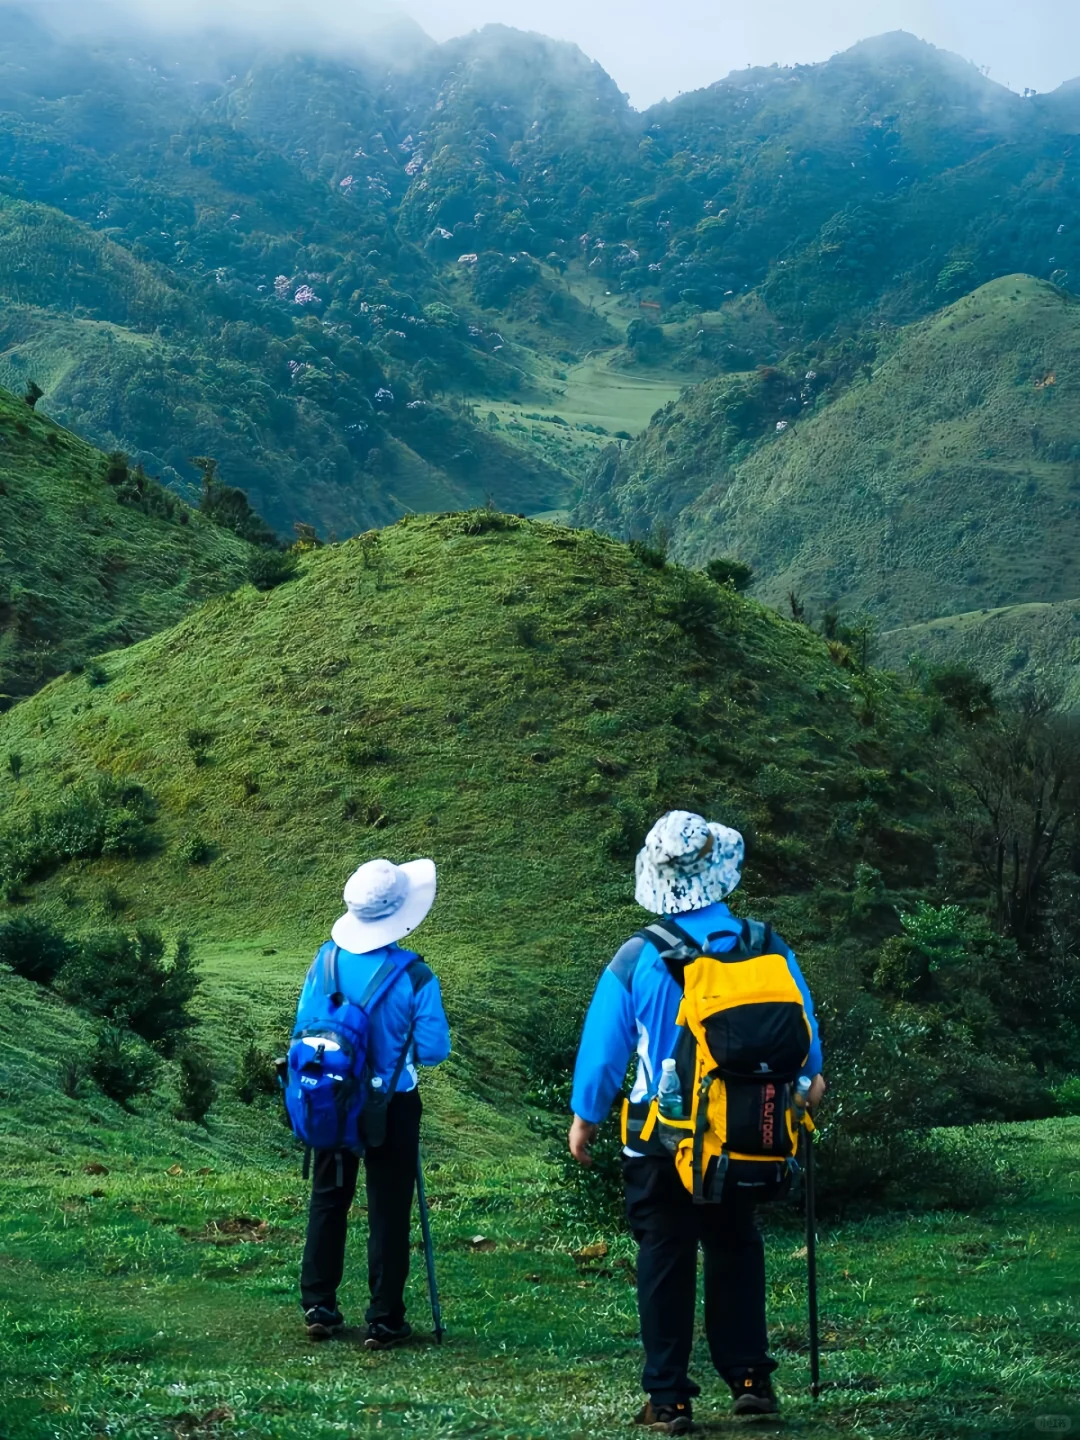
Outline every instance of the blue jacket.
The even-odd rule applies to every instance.
[[[653,1096],[663,1060],[673,1054],[677,1036],[676,1019],[683,991],[665,967],[654,946],[637,935],[622,946],[599,979],[585,1022],[575,1067],[571,1104],[575,1115],[596,1124],[604,1121],[621,1086],[632,1054],[637,1053],[637,1071],[630,1098],[636,1102]],[[722,902],[674,918],[695,940],[717,953],[732,948],[741,923]],[[799,988],[813,1037],[804,1073],[812,1077],[822,1070],[822,1051],[810,993],[790,948],[776,936],[778,952],[786,956],[791,974]],[[708,939],[718,931],[726,932],[731,938]]]
[[[381,1076],[384,1084],[389,1085],[411,1025],[414,1030],[409,1052],[397,1085],[397,1092],[412,1090],[418,1084],[417,1065],[436,1066],[447,1058],[451,1050],[451,1039],[438,980],[423,962],[411,975],[401,972],[384,993],[371,1014],[368,1055],[373,1074]],[[361,954],[340,950],[338,957],[339,982],[344,993],[354,1002],[360,999],[372,977],[398,947],[392,946]],[[319,970],[319,960],[333,943],[328,941],[319,951],[306,979],[297,1008],[298,1019],[304,1012]]]

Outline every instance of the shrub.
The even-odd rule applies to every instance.
[[[116,486],[126,485],[129,477],[129,458],[126,453],[119,451],[109,452],[106,457],[105,472],[104,477],[107,483]]]
[[[513,634],[516,644],[526,648],[535,648],[539,642],[539,628],[537,618],[531,615],[524,615],[515,618],[512,627]]]
[[[105,685],[109,682],[110,676],[103,666],[95,661],[87,665],[85,672],[88,684],[92,687],[100,687]]]
[[[724,620],[723,606],[714,588],[695,575],[681,571],[678,583],[661,598],[657,609],[661,617],[675,624],[690,638],[699,641],[715,639]]]
[[[746,591],[753,582],[753,570],[752,566],[733,557],[718,557],[708,562],[705,573],[712,582],[734,589],[739,592]]]
[[[641,540],[632,540],[629,544],[630,551],[639,562],[652,569],[663,570],[667,564],[666,553],[663,549],[652,546]]]
[[[938,699],[961,719],[970,724],[979,724],[994,712],[995,706],[992,686],[967,664],[958,663],[931,667],[925,676],[924,689],[926,694]]]
[[[0,961],[22,976],[39,984],[47,985],[51,983],[66,963],[72,952],[72,946],[63,934],[53,926],[30,915],[17,914],[0,925]]]
[[[1051,1097],[1054,1110],[1058,1115],[1080,1116],[1080,1075],[1067,1078],[1054,1087],[1051,1092]]]
[[[108,884],[102,890],[98,901],[101,911],[108,920],[115,921],[129,908],[129,901],[116,885]]]
[[[343,757],[346,764],[352,767],[361,768],[382,763],[389,759],[389,752],[386,746],[376,741],[367,741],[358,740],[346,742],[343,748]]]
[[[215,1101],[217,1093],[216,1081],[206,1051],[194,1046],[186,1046],[179,1055],[179,1105],[176,1112],[177,1118],[202,1124]]]
[[[254,1044],[249,1044],[241,1055],[235,1082],[236,1094],[243,1103],[251,1105],[259,1096],[276,1094],[278,1087],[274,1061],[271,1055]]]
[[[299,565],[297,556],[293,553],[267,549],[261,549],[254,553],[248,563],[248,580],[259,591],[268,591],[295,578],[298,572]]]
[[[195,765],[200,766],[206,763],[210,746],[214,738],[211,732],[201,727],[189,727],[185,734],[185,741],[192,754]]]
[[[843,1126],[826,1124],[816,1143],[818,1150],[818,1200],[821,1213],[839,1213],[857,1201],[914,1209],[978,1210],[1020,1189],[1024,1181],[1003,1152],[994,1126],[930,1130],[892,1128],[886,1123],[874,1132],[854,1131]]]
[[[90,936],[66,963],[58,984],[67,999],[116,1025],[125,1025],[166,1054],[171,1056],[181,1036],[196,1023],[188,1008],[200,982],[188,940],[178,939],[171,962],[166,964],[164,942],[157,932],[139,931],[132,937],[117,929]]]
[[[62,1093],[69,1098],[75,1099],[79,1096],[86,1073],[86,1068],[83,1062],[75,1057],[68,1057],[61,1061],[59,1073],[59,1082]]]
[[[98,1034],[95,1046],[88,1063],[89,1074],[104,1094],[126,1107],[133,1098],[152,1089],[157,1077],[159,1063],[153,1051],[128,1032],[116,1025],[104,1025]]]
[[[20,753],[14,752],[9,752],[7,759],[7,768],[13,779],[18,783],[23,766],[23,759]]]
[[[45,392],[35,380],[30,379],[27,384],[23,397],[25,403],[32,410],[34,410],[38,402],[43,396]]]
[[[191,458],[191,462],[202,474],[202,490],[199,508],[213,523],[242,537],[254,545],[272,547],[277,544],[277,538],[273,531],[251,507],[244,492],[221,482],[217,479],[218,462],[210,457],[199,456]]]
[[[14,900],[22,885],[47,873],[70,859],[93,859],[106,855],[133,857],[150,853],[158,843],[148,827],[155,817],[155,805],[148,793],[136,784],[123,784],[104,778],[91,785],[81,787],[50,810],[33,812],[24,823],[0,826],[0,898]]]
[[[477,535],[485,533],[502,531],[519,527],[521,522],[518,517],[506,514],[486,505],[464,513],[460,523],[460,532],[467,535]]]
[[[210,863],[214,854],[214,848],[211,842],[201,835],[194,834],[181,841],[177,849],[178,857],[183,864],[190,866],[202,866]]]

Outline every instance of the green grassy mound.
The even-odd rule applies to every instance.
[[[960,660],[970,665],[990,681],[1000,693],[1034,688],[1058,697],[1062,710],[1080,711],[1080,601],[1072,600],[1053,603],[1028,603],[943,617],[923,624],[897,628],[881,635],[880,654],[884,662],[899,666],[916,657],[938,664]]]
[[[996,280],[906,333],[873,372],[822,409],[812,403],[819,378],[769,372],[708,382],[659,415],[637,444],[600,462],[578,513],[585,520],[618,530],[668,519],[679,556],[694,563],[728,552],[754,564],[760,598],[782,604],[793,589],[815,613],[831,605],[869,609],[891,627],[986,606],[1071,599],[1080,589],[1080,454],[1075,423],[1080,396],[1080,308],[1065,292],[1026,276]]]
[[[442,870],[442,896],[423,938],[449,985],[470,1058],[490,1067],[497,1090],[527,1014],[564,985],[587,987],[621,932],[635,928],[631,857],[654,816],[670,806],[700,806],[744,826],[751,838],[748,894],[769,895],[803,937],[830,924],[804,907],[809,891],[847,887],[858,863],[871,858],[898,893],[933,883],[935,824],[914,771],[929,723],[919,706],[882,682],[869,713],[866,693],[831,663],[823,641],[752,602],[686,572],[651,570],[623,546],[593,535],[486,512],[413,520],[310,555],[300,578],[263,595],[248,587],[212,601],[173,629],[102,660],[103,676],[66,676],[0,721],[0,752],[20,755],[19,775],[0,770],[0,812],[9,834],[26,833],[102,773],[142,785],[158,804],[156,856],[34,864],[25,897],[55,911],[64,927],[86,927],[106,886],[120,891],[128,919],[279,954],[256,967],[294,977],[338,910],[341,882],[358,861],[379,853],[433,855]]]
[[[141,497],[106,481],[106,457],[6,391],[0,390],[0,694],[16,698],[87,656],[125,644],[171,624],[201,599],[243,583],[252,548],[150,483]]]

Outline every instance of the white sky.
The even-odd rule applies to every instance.
[[[820,62],[861,39],[901,28],[990,69],[991,78],[1017,89],[1047,90],[1080,75],[1080,0],[912,0],[677,0],[547,0],[541,5],[532,0],[405,0],[404,6],[435,39],[442,40],[489,22],[499,22],[573,41],[603,65],[638,107],[708,84],[747,64]]]
[[[365,0],[321,0],[307,7],[294,0],[104,0],[147,20],[188,29],[223,22],[302,46],[316,37],[366,30],[373,16],[404,10],[440,42],[493,21],[575,42],[590,56],[600,62],[639,109],[678,92],[705,86],[748,64],[814,63],[873,35],[903,29],[989,69],[991,78],[1018,91],[1029,86],[1043,92],[1080,75],[1080,0],[766,0],[542,0]],[[44,11],[62,6],[70,17],[69,28],[96,28],[99,0],[27,0],[32,7]]]

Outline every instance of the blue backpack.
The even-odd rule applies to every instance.
[[[368,1056],[371,1016],[398,976],[423,963],[415,953],[396,949],[375,973],[358,1002],[350,1000],[340,989],[338,970],[339,946],[330,943],[322,948],[311,969],[318,972],[307,1003],[293,1031],[282,1081],[286,1113],[290,1126],[306,1148],[304,1174],[307,1178],[311,1150],[363,1152],[367,1147],[380,1145],[385,1137],[386,1107],[395,1091],[412,1042],[412,1028],[407,1034],[389,1086],[373,1085]]]

